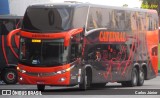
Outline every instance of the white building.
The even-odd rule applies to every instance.
[[[9,2],[9,7],[11,16],[12,15],[23,16],[27,7],[30,5],[37,4],[47,3],[51,3],[55,1],[53,0],[8,0]]]

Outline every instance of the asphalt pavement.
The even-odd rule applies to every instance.
[[[14,98],[19,98],[23,97],[28,98],[34,97],[35,98],[51,98],[49,97],[56,98],[92,98],[90,97],[95,98],[160,98],[160,73],[156,78],[149,80],[145,80],[145,82],[143,86],[129,87],[122,87],[121,84],[117,83],[109,83],[103,88],[93,88],[86,91],[82,91],[78,89],[78,86],[70,87],[58,87],[52,86],[54,87],[46,86],[46,90],[43,92],[40,93],[43,95],[35,96],[27,96],[29,95],[23,96],[22,95],[16,96],[18,95],[7,96],[1,95],[0,98],[4,97],[6,98],[10,98],[10,97]],[[3,83],[1,83],[0,86],[0,90],[9,90],[26,91],[37,91],[37,89],[35,85],[18,85],[20,84],[12,85],[7,85]],[[148,94],[149,91],[152,94]]]

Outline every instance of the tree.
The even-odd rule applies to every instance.
[[[157,10],[159,17],[159,21],[160,19],[160,0],[139,0],[143,2],[142,3],[141,8],[148,9],[153,9]],[[159,23],[160,25],[160,20]]]
[[[123,7],[128,7],[128,4],[124,4]]]
[[[142,3],[141,8],[148,9],[153,9],[157,10],[159,17],[160,15],[160,0],[139,0],[143,2]]]

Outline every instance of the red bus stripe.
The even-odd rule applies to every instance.
[[[2,35],[2,49],[5,60],[7,65],[8,65],[8,60],[5,49],[4,42],[4,35]]]
[[[19,32],[20,32],[20,29],[16,29],[12,31],[8,34],[7,39],[8,42],[7,43],[15,57],[18,58],[18,56],[14,50],[11,43],[13,35],[14,35]]]

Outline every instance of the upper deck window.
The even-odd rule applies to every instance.
[[[71,29],[71,22],[72,16],[71,18],[72,14],[71,16],[72,12],[72,9],[68,7],[48,8],[41,8],[35,7],[32,7],[28,8],[25,14],[22,26],[22,29],[27,31],[38,32],[44,32],[48,33],[53,32],[58,32],[65,31]]]

